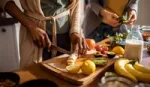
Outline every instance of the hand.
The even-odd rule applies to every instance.
[[[107,24],[113,26],[111,27],[115,27],[119,25],[119,19],[118,21],[119,16],[116,14],[111,12],[104,9],[104,10],[101,11],[101,15],[103,16],[103,22]]]
[[[36,29],[30,29],[30,31],[34,44],[41,48],[41,47],[46,48],[47,47],[48,49],[51,45],[51,43],[48,37],[48,36],[45,31],[39,28],[34,28]]]
[[[86,54],[87,50],[87,45],[85,39],[81,37],[81,35],[77,33],[72,33],[70,37],[71,38],[71,42],[73,47],[73,52],[76,52],[78,49],[78,53],[82,55],[85,54]]]
[[[128,13],[128,17],[129,21],[128,24],[133,24],[137,19],[136,11],[134,10],[130,10]]]

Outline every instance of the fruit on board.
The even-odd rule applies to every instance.
[[[99,44],[98,43],[95,47],[96,51],[101,53],[102,54],[106,55],[106,54],[109,49],[107,46],[103,46]]]
[[[102,45],[98,44],[95,46],[96,51],[102,51]]]
[[[88,50],[91,50],[95,48],[96,43],[94,39],[86,39],[86,42],[88,46]]]
[[[141,72],[135,69],[132,64],[128,63],[129,64],[125,64],[125,69],[137,78],[139,81],[143,82],[150,83],[150,72],[149,74],[147,73]]]
[[[112,53],[113,52],[119,55],[124,55],[125,51],[121,46],[116,46],[112,49]]]
[[[149,73],[150,75],[150,69],[149,69],[145,67],[141,64],[137,62],[134,64],[134,67],[135,69],[144,73]]]
[[[73,65],[66,66],[66,70],[70,73],[77,74],[79,72],[80,68],[80,66],[75,64],[71,64]]]
[[[100,58],[95,58],[92,60],[95,64],[95,65],[99,66],[103,66],[107,65],[108,61],[108,59],[107,58],[99,57]]]
[[[108,59],[109,58],[114,58],[116,54],[116,53],[109,51],[111,52],[107,52]]]
[[[103,46],[99,44],[98,43],[95,47],[96,51],[101,51],[99,52],[104,51],[108,51],[110,49],[106,46]]]
[[[94,57],[97,58],[104,56],[99,52],[98,52],[94,54]]]
[[[122,76],[126,77],[134,81],[134,82],[138,82],[137,81],[136,77],[127,70],[126,71],[125,64],[126,64],[130,62],[130,60],[123,58],[119,58],[121,59],[116,60],[114,66],[114,68],[116,72],[117,73]]]
[[[82,65],[81,68],[82,72],[87,75],[89,75],[95,71],[96,70],[96,66],[93,61],[89,60],[85,60]]]

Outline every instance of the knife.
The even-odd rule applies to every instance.
[[[53,44],[51,45],[51,49],[53,49],[58,51],[62,53],[69,54],[69,55],[72,54],[71,51],[68,51],[64,49]]]

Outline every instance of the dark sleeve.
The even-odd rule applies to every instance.
[[[99,0],[88,0],[88,3],[90,7],[93,11],[95,14],[99,16],[101,11],[102,11],[103,7],[100,5]]]

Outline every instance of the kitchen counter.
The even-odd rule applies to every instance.
[[[101,77],[97,77],[99,78],[95,80],[94,81],[87,85],[83,85],[79,86],[71,84],[57,77],[51,73],[47,71],[42,67],[40,63],[38,64],[34,64],[30,66],[23,69],[14,71],[16,73],[20,76],[20,84],[21,84],[27,81],[35,79],[45,78],[55,82],[59,87],[98,87],[98,82],[99,82]],[[144,57],[142,63],[144,64],[148,64],[145,66],[150,66],[150,57],[147,53],[147,51],[144,51]]]
[[[57,77],[51,73],[45,70],[41,65],[42,64],[34,64],[30,66],[23,69],[14,71],[16,73],[20,76],[20,84],[21,84],[27,81],[36,79],[45,78],[55,82],[59,87],[99,87],[97,85],[99,84],[97,84],[100,79],[97,79],[95,80],[91,83],[87,85],[82,85],[80,86],[74,85],[66,81],[64,81],[64,80]]]

